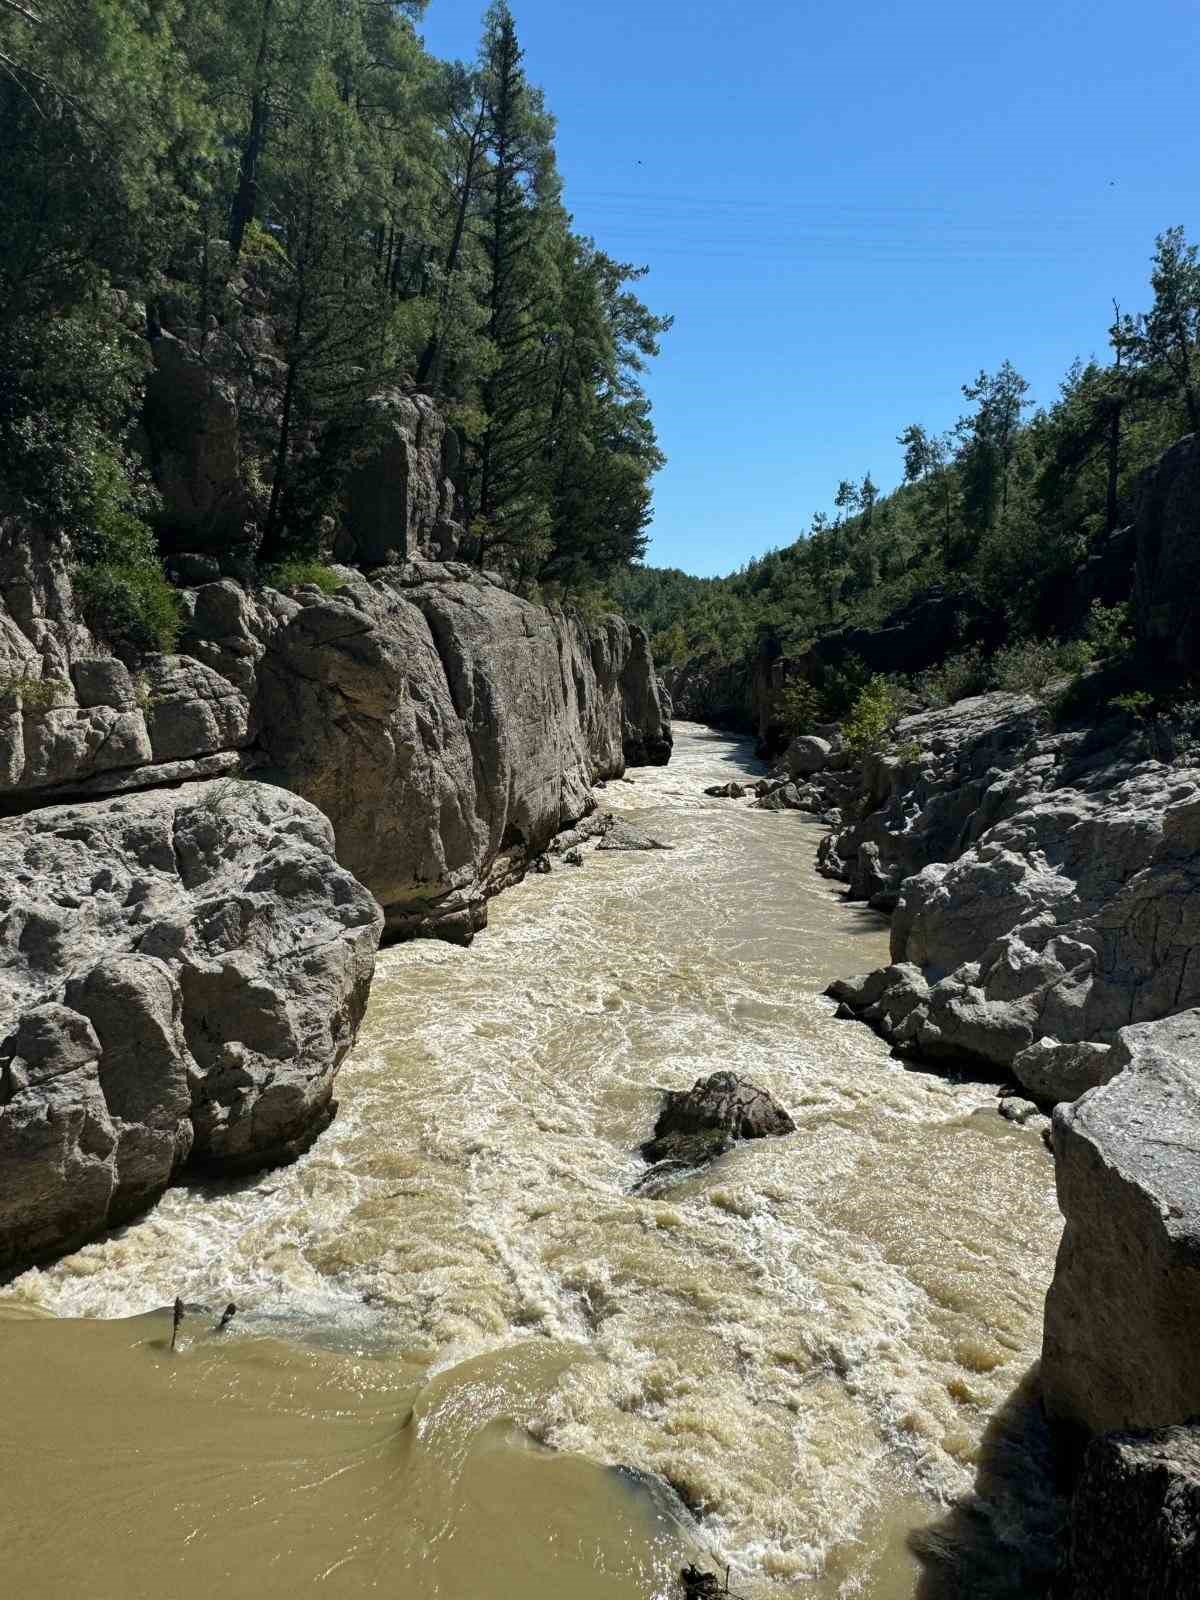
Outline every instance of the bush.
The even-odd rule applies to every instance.
[[[794,679],[783,687],[776,697],[773,710],[773,719],[778,723],[783,734],[790,738],[806,733],[821,720],[822,697],[815,687],[805,679]]]
[[[979,646],[975,645],[945,660],[940,666],[928,669],[916,677],[914,687],[919,696],[928,703],[937,707],[949,705],[960,699],[985,692],[990,686],[990,671]]]
[[[1118,655],[1128,650],[1132,642],[1129,602],[1113,606],[1105,606],[1099,600],[1092,602],[1086,628],[1086,637],[1096,656],[1102,658]]]
[[[73,585],[85,619],[95,632],[113,642],[126,642],[141,652],[166,652],[173,649],[183,624],[178,595],[165,578],[157,558],[153,563],[101,562],[76,569]]]
[[[316,560],[299,558],[278,563],[263,570],[262,578],[265,583],[278,589],[285,590],[305,585],[314,585],[326,594],[334,594],[344,585],[344,579],[330,567]]]
[[[1054,640],[1026,640],[1006,647],[997,652],[991,663],[991,677],[996,688],[1013,693],[1035,693],[1057,678],[1076,675],[1087,666],[1091,658],[1091,652],[1086,642],[1078,641],[1064,644]]]
[[[898,706],[894,689],[885,678],[877,675],[860,691],[843,726],[843,734],[851,749],[860,757],[880,748],[898,715]]]

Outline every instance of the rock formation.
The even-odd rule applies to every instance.
[[[1113,1433],[1095,1441],[1088,1447],[1072,1506],[1069,1556],[1070,1586],[1063,1591],[1072,1600],[1190,1600],[1200,1592],[1200,1428],[1178,1426],[1146,1434]]]
[[[377,569],[370,578],[345,568],[337,595],[302,587],[291,598],[268,588],[252,594],[228,578],[181,592],[188,619],[176,655],[151,656],[132,670],[90,634],[75,611],[63,552],[11,520],[0,528],[0,796],[12,811],[51,801],[259,769],[316,804],[333,823],[339,858],[384,904],[391,936],[430,933],[465,941],[485,922],[487,897],[518,879],[554,836],[592,810],[591,782],[622,774],[628,762],[666,762],[672,744],[645,635],[614,616],[591,626],[572,614],[523,602],[493,578],[462,565],[412,562]]]
[[[0,1015],[0,1271],[61,1251],[150,1204],[187,1160],[219,1172],[243,1171],[289,1159],[305,1147],[333,1115],[332,1083],[365,1009],[383,917],[374,899],[333,857],[333,830],[316,809],[295,796],[251,782],[226,780],[42,809],[0,825]]]
[[[738,1141],[795,1132],[795,1125],[791,1117],[770,1094],[728,1072],[718,1072],[697,1080],[689,1091],[666,1091],[653,1138],[641,1146],[642,1156],[662,1170],[663,1165],[678,1168],[697,1166],[714,1159]]]
[[[1050,1418],[1080,1437],[1115,1429],[1157,1428],[1200,1416],[1200,1137],[1200,1009],[1122,1029],[1109,1057],[1110,1082],[1055,1110],[1054,1131],[1058,1196],[1065,1224],[1054,1280],[1047,1298],[1042,1376]]]
[[[1049,731],[1036,703],[1024,696],[989,695],[900,723],[896,740],[921,754],[872,757],[862,773],[861,819],[836,830],[822,847],[821,866],[880,909],[893,909],[891,968],[830,990],[899,1046],[930,1060],[971,1058],[1011,1072],[1034,1098],[1049,1105],[1111,1077],[1110,1048],[1120,1027],[1200,1003],[1200,970],[1191,959],[1200,928],[1200,770],[1145,759],[1136,739],[1111,741],[1094,730]]]

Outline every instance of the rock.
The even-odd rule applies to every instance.
[[[281,781],[319,806],[335,825],[339,858],[381,900],[393,938],[425,933],[466,942],[485,923],[487,898],[517,878],[562,830],[578,823],[592,810],[591,780],[623,773],[635,716],[646,717],[643,744],[654,747],[670,737],[654,695],[653,671],[634,631],[615,616],[592,628],[576,617],[532,605],[466,568],[414,561],[367,578],[348,572],[343,592],[304,604],[269,638],[259,671],[258,740]]]
[[[666,1091],[663,1107],[656,1122],[654,1137],[641,1146],[642,1156],[651,1163],[666,1161],[692,1165],[713,1159],[733,1142],[795,1132],[795,1123],[770,1094],[728,1072],[719,1072],[698,1080],[689,1091]]]
[[[1052,1106],[1062,1101],[1074,1100],[1091,1088],[1107,1082],[1117,1072],[1111,1045],[1084,1042],[1063,1044],[1048,1038],[1040,1038],[1013,1058],[1012,1073],[1038,1104]]]
[[[1072,1504],[1069,1554],[1070,1600],[1192,1600],[1200,1591],[1200,1429],[1194,1426],[1178,1426],[1147,1433],[1114,1432],[1094,1440],[1088,1447]]]
[[[827,740],[813,736],[801,736],[792,740],[785,753],[784,760],[790,777],[807,777],[824,771],[829,764],[833,749]]]
[[[1196,601],[1200,583],[1200,435],[1192,434],[1179,441],[1141,478],[1135,490],[1134,536],[1136,552],[1134,603],[1135,628],[1140,646],[1158,663],[1188,674],[1200,668],[1200,610]]]
[[[613,820],[605,829],[597,847],[598,851],[652,851],[669,849],[673,847],[654,839],[625,820]]]
[[[335,1073],[352,1043],[366,1002],[383,917],[371,897],[333,858],[332,829],[304,800],[257,784],[220,781],[36,811],[0,826],[0,1271],[70,1248],[150,1203],[189,1160],[219,1173],[245,1171],[294,1157],[329,1122]]]
[[[253,510],[244,485],[239,392],[231,361],[225,370],[209,350],[203,357],[166,331],[150,343],[154,367],[147,380],[143,417],[147,440],[147,454],[163,504],[162,522],[172,536],[212,548],[241,538],[243,527]]]
[[[584,864],[584,859],[581,851],[577,848],[572,848],[563,853],[562,858],[564,864],[575,867],[582,867]]]
[[[348,476],[345,489],[348,554],[368,566],[421,557],[453,561],[463,532],[456,519],[457,497],[452,475],[458,440],[431,399],[391,389],[373,398],[373,453]]]
[[[709,796],[719,798],[744,798],[747,792],[743,786],[735,781],[731,781],[721,785],[713,785],[705,788],[704,793]]]
[[[1065,1227],[1046,1307],[1042,1371],[1046,1410],[1051,1419],[1078,1437],[1120,1429],[1156,1428],[1200,1415],[1200,1363],[1197,1359],[1196,1330],[1200,1325],[1200,1011],[1193,1010],[1160,1021],[1121,1029],[1112,1053],[1116,1076],[1053,1113],[1057,1189]]]
[[[168,573],[172,581],[182,586],[197,586],[221,581],[222,575],[219,561],[214,557],[198,552],[177,552],[167,562]]]
[[[536,858],[533,863],[530,870],[536,874],[543,875],[551,873],[553,869],[550,858],[546,854]]]
[[[1041,1117],[1038,1108],[1034,1103],[1017,1096],[1005,1096],[1000,1099],[998,1106],[999,1113],[1005,1119],[1018,1125],[1024,1125],[1032,1120]]]
[[[882,910],[893,906],[892,960],[921,968],[928,980],[928,997],[896,1020],[870,1018],[887,1037],[929,1061],[966,1057],[1012,1072],[1042,1106],[1073,1097],[1112,1075],[1106,1054],[1120,1026],[1200,1003],[1200,968],[1188,960],[1200,930],[1200,770],[1165,766],[1077,731],[1039,734],[1036,707],[1022,696],[984,696],[900,725],[901,737],[918,729],[931,757],[927,767],[876,762],[863,769],[864,792],[878,808],[821,844],[818,870],[851,883],[851,894]]]

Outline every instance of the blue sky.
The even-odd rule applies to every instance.
[[[677,320],[648,384],[668,465],[657,480],[649,562],[706,574],[726,572],[803,532],[814,510],[828,508],[838,479],[870,472],[885,489],[901,475],[896,433],[911,419],[944,428],[962,411],[960,384],[1010,358],[1047,402],[1073,356],[1102,352],[1114,295],[1127,310],[1143,308],[1153,235],[1176,222],[1200,239],[1200,7],[1192,0],[1008,0],[1002,7],[965,1],[761,0],[745,8],[708,0],[511,0],[531,75],[559,120],[558,152],[574,223],[613,255],[651,267],[643,298]],[[431,0],[422,32],[435,54],[471,58],[477,49],[483,0]]]

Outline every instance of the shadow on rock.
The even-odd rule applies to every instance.
[[[982,1441],[974,1489],[936,1522],[911,1534],[908,1545],[923,1567],[914,1600],[1051,1600],[1061,1531],[1069,1506],[1057,1491],[1050,1431],[1042,1410],[1039,1373],[1036,1363],[990,1420]]]

